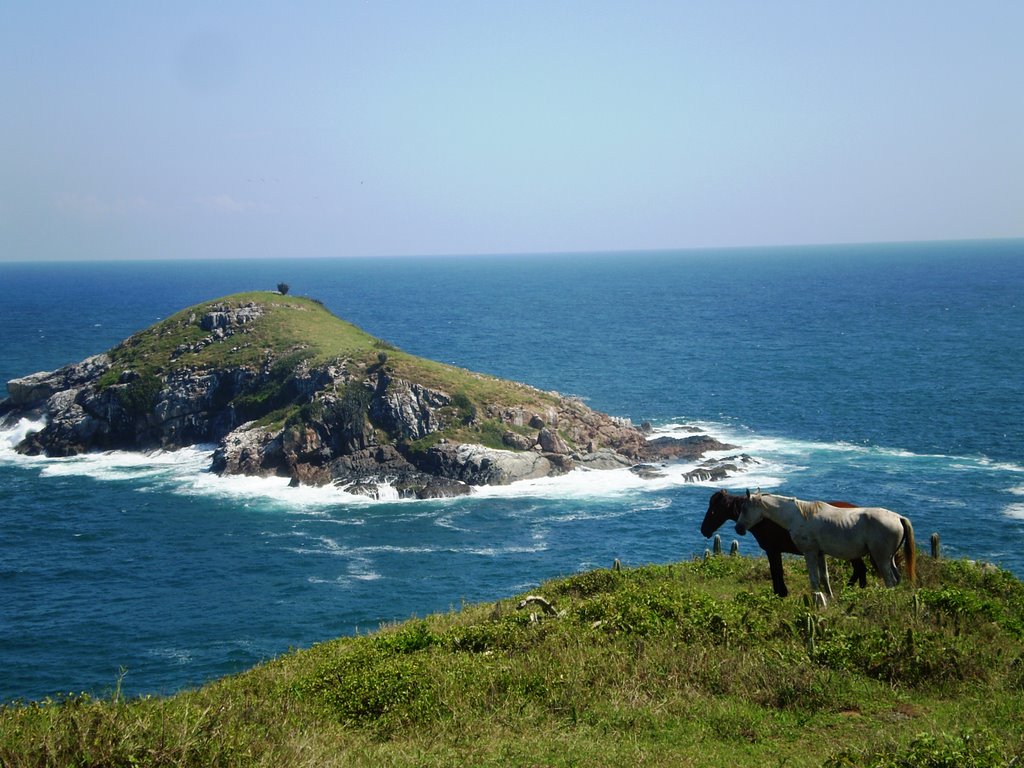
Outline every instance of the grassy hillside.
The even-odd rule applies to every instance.
[[[345,362],[353,373],[374,371],[384,359],[390,374],[457,397],[468,408],[523,406],[537,411],[557,402],[554,396],[523,385],[421,358],[404,352],[330,313],[318,300],[262,291],[236,294],[191,306],[127,339],[109,352],[114,364],[102,381],[108,385],[118,382],[126,370],[138,375],[131,394],[138,389],[138,399],[147,405],[158,386],[158,378],[180,369],[229,369],[245,367],[270,370],[274,379],[257,391],[244,393],[244,411],[269,423],[282,423],[299,407],[278,397],[296,366],[303,362],[310,367]],[[251,303],[259,305],[263,316],[226,338],[210,341],[211,334],[201,327],[202,316],[216,309],[241,307]],[[471,438],[454,433],[435,436]]]
[[[719,556],[706,561],[583,573],[543,584],[536,589],[558,612],[550,616],[537,602],[517,609],[518,599],[472,606],[383,628],[373,635],[339,639],[283,656],[240,675],[168,698],[94,700],[84,696],[0,709],[0,764],[13,766],[65,765],[288,766],[623,766],[766,766],[989,766],[1019,764],[1024,751],[1024,584],[1005,572],[960,561],[922,561],[919,589],[845,588],[826,611],[813,611],[799,595],[782,601],[771,595],[766,560]],[[786,561],[791,586],[807,584],[801,562]]]

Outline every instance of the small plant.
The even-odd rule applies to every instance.
[[[467,425],[471,423],[476,419],[477,413],[476,407],[465,392],[459,391],[452,398],[452,405],[458,410],[458,418],[463,425]]]
[[[277,291],[282,295],[286,295],[289,290],[289,284],[282,282],[277,283]]]
[[[134,379],[122,390],[117,393],[121,405],[131,418],[140,418],[148,414],[153,407],[157,396],[162,386],[160,379],[151,373]]]

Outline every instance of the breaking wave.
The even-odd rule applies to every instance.
[[[474,487],[471,499],[557,499],[562,500],[617,499],[657,493],[684,487],[747,487],[778,488],[816,466],[839,462],[882,471],[891,466],[919,463],[951,472],[1024,472],[1024,466],[977,457],[919,454],[901,449],[839,442],[822,442],[759,434],[747,428],[707,421],[674,421],[654,427],[650,436],[680,438],[697,434],[711,435],[732,448],[708,453],[698,461],[661,462],[638,468],[603,470],[580,468],[561,476],[519,481],[510,485]],[[14,447],[31,432],[45,427],[45,422],[24,419],[0,431],[0,460],[37,470],[41,477],[82,476],[105,482],[132,482],[139,493],[158,489],[184,495],[212,496],[295,514],[316,514],[341,507],[356,508],[382,504],[432,504],[452,500],[417,501],[399,498],[398,492],[388,484],[379,485],[378,498],[350,494],[341,486],[291,486],[287,477],[218,476],[209,470],[214,446],[200,445],[171,451],[157,450],[148,452],[110,451],[63,458],[31,457],[17,454]],[[1020,504],[1011,505],[1003,512],[1010,517],[1024,517]],[[438,523],[458,528],[451,515]],[[718,466],[718,472],[702,471]]]

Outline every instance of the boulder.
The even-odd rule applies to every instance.
[[[212,470],[219,474],[239,474],[261,476],[273,474],[283,465],[283,453],[281,446],[280,433],[272,433],[251,423],[246,423],[223,438],[214,453],[212,461]]]
[[[693,460],[699,458],[709,451],[722,451],[735,449],[735,446],[722,443],[716,439],[707,435],[696,435],[684,438],[662,437],[647,442],[643,449],[643,456],[649,461],[654,459]]]
[[[470,485],[504,485],[521,480],[545,477],[552,473],[552,464],[547,457],[531,452],[517,452],[492,449],[480,445],[446,443],[435,445],[419,456],[417,463],[418,468],[431,474],[461,481]]]
[[[502,438],[502,443],[512,450],[527,451],[532,449],[537,442],[519,433],[510,430],[503,433]]]
[[[577,465],[590,469],[597,470],[602,470],[623,469],[631,467],[633,463],[629,458],[609,448],[602,448],[584,455],[576,458]]]
[[[749,465],[759,463],[747,454],[741,454],[719,459],[710,459],[703,462],[697,467],[684,475],[684,479],[688,482],[720,482],[740,470],[740,465]]]
[[[407,439],[419,439],[443,427],[443,421],[439,410],[451,404],[451,399],[444,393],[398,378],[393,378],[385,373],[379,373],[370,410],[370,418],[391,434]]]
[[[564,454],[570,453],[570,448],[562,438],[557,433],[545,427],[541,429],[538,435],[537,442],[545,453]]]
[[[232,332],[238,327],[253,323],[263,315],[263,309],[258,304],[252,302],[240,307],[230,307],[226,305],[218,305],[200,319],[200,327],[206,331],[222,331],[217,337],[221,338],[225,335],[225,331]]]

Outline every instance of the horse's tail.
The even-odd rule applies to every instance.
[[[906,562],[907,572],[907,576],[911,584],[916,583],[916,547],[914,534],[912,524],[908,518],[900,516],[900,520],[904,530],[903,549]]]

